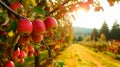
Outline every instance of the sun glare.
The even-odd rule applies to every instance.
[[[73,26],[76,26],[90,28],[95,28],[100,29],[104,21],[106,21],[106,22],[108,25],[110,29],[111,29],[111,28],[113,24],[113,21],[114,23],[116,19],[117,20],[119,24],[120,22],[120,14],[119,16],[120,8],[120,4],[116,3],[115,4],[113,7],[110,7],[107,1],[103,0],[100,0],[102,7],[103,5],[104,11],[94,12],[94,8],[92,7],[91,6],[89,12],[87,12],[83,9],[78,9],[80,10],[75,11],[74,15],[76,20],[73,22]]]

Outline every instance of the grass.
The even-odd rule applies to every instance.
[[[66,67],[119,67],[120,65],[120,61],[118,61],[112,58],[107,55],[104,54],[100,52],[96,52],[88,48],[87,48],[84,46],[76,44],[72,44],[74,45],[69,46],[66,50],[61,53],[63,54],[59,56],[55,59],[63,61],[65,65],[63,66]]]

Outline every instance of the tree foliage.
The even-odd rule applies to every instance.
[[[120,32],[120,27],[118,23],[116,22],[115,21],[110,32],[110,35],[111,39],[120,40],[120,34],[119,36]]]
[[[104,22],[100,30],[99,35],[104,34],[106,38],[106,40],[109,40],[109,33],[110,35],[108,25],[107,26],[106,22]]]
[[[95,28],[94,28],[91,34],[91,40],[93,40],[97,41],[99,37],[98,30]]]

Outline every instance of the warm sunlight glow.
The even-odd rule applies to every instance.
[[[113,21],[114,23],[116,19],[117,20],[119,24],[120,22],[120,14],[119,16],[120,10],[120,4],[116,3],[115,4],[114,6],[110,7],[107,1],[105,0],[100,0],[102,7],[103,5],[104,11],[96,12],[94,12],[94,8],[91,7],[90,11],[89,12],[85,12],[85,10],[80,10],[76,11],[76,13],[74,15],[76,19],[73,24],[73,26],[77,26],[89,28],[95,28],[93,27],[100,29],[104,21],[106,21],[107,25],[108,23],[109,28],[111,28],[113,24]]]

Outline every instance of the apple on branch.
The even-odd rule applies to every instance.
[[[41,36],[40,35],[45,33],[46,32],[46,28],[44,22],[41,20],[36,19],[32,22],[33,28],[32,34],[37,36]]]
[[[58,24],[57,20],[53,17],[49,17],[51,16],[47,17],[44,21],[46,28],[46,30],[50,30],[57,27],[58,25]]]
[[[21,3],[17,2],[14,2],[10,4],[10,8],[19,14],[23,15],[24,16],[25,16],[25,12],[23,8],[23,5]]]
[[[32,41],[36,43],[40,43],[43,39],[43,35],[35,36],[37,35],[32,35]]]
[[[31,21],[25,18],[21,19],[18,21],[17,31],[19,35],[25,35],[23,36],[30,35],[33,29],[33,26]]]
[[[6,61],[3,65],[3,67],[14,67],[14,65],[13,61],[7,60],[9,61]]]

